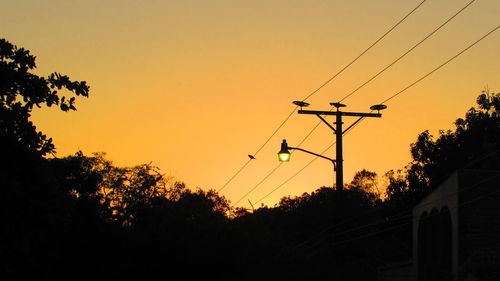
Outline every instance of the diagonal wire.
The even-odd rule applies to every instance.
[[[252,192],[259,186],[276,171],[283,163],[284,162],[280,162],[277,166],[270,171],[264,178],[251,189],[237,200],[233,205],[232,207],[233,207],[246,197]],[[260,202],[255,202],[255,204],[258,204]]]
[[[325,82],[319,87],[308,95],[301,100],[305,101],[311,97],[328,84],[339,75],[343,72],[354,63],[361,57],[377,44],[398,26],[412,14],[422,5],[428,0],[424,0],[421,2],[413,9],[400,20],[386,32],[367,48],[360,54],[329,79]]]
[[[446,65],[465,52],[484,39],[500,28],[500,25],[499,25],[476,41],[455,55],[446,61],[429,72],[415,81],[396,93],[390,97],[381,102],[380,104],[384,104],[401,94],[412,87],[426,78],[438,70]],[[364,119],[359,122],[350,128],[347,132],[350,131],[360,124]]]
[[[347,95],[343,97],[340,101],[341,102],[351,96],[366,85],[372,81],[388,69],[394,65],[419,46],[442,28],[466,9],[473,3],[477,0],[472,0],[449,18],[421,40],[401,55],[395,60],[381,70],[354,90]],[[391,31],[400,23],[421,5],[424,3],[422,1],[417,7],[381,37],[377,41],[364,51],[361,55],[356,58],[350,63],[322,85],[316,90],[302,100],[304,101],[310,97],[322,88],[341,73],[361,56],[365,53],[370,49]],[[265,176],[263,180],[257,184],[257,185],[244,195],[244,197],[248,195],[267,179],[273,173],[279,168],[279,164],[278,166]],[[317,125],[311,130],[308,136],[317,128],[321,121],[319,121]],[[352,130],[356,126],[360,123],[358,123],[351,127],[348,131]],[[243,198],[241,198],[236,202],[240,202]],[[276,130],[271,137],[278,131]],[[270,139],[270,137],[266,142],[266,144]]]
[[[500,25],[487,33],[470,45],[437,67],[432,70],[409,85],[392,96],[380,103],[385,104],[390,100],[394,98],[415,85],[423,80],[447,64],[459,56],[490,35],[497,30],[500,26]],[[258,200],[257,203],[263,200],[294,178],[317,159],[316,157],[309,162],[289,178],[270,192],[263,197]],[[344,133],[346,134],[348,133],[362,122],[362,120],[356,124]],[[332,147],[335,144],[332,144],[324,150],[321,154],[322,154]]]
[[[381,104],[384,104],[399,95],[424,79],[449,63],[462,54],[467,51],[475,45],[490,35],[494,32],[499,28],[500,28],[500,24],[476,41],[458,53],[428,73],[395,94],[381,102]]]
[[[443,23],[435,29],[429,34],[416,44],[405,52],[395,60],[365,82],[348,94],[342,98],[339,102],[341,102],[351,96],[366,85],[372,81],[381,74],[391,67],[410,53],[429,38],[446,25],[463,11],[467,8],[474,2],[477,0],[472,0],[461,9]]]
[[[412,211],[412,206],[390,217],[386,217],[386,220],[383,222],[373,222],[348,229],[338,232],[333,232],[332,235],[337,236],[366,228],[385,224],[386,222],[390,221],[392,222],[404,219],[412,218],[409,222],[404,222],[396,224],[396,226],[388,229],[375,232],[380,233],[407,225],[413,220],[416,220],[412,216],[407,213]],[[329,230],[334,229],[348,221],[354,220],[352,218],[335,225],[330,225],[314,235],[300,243],[295,245],[291,249],[296,249],[301,247],[305,245],[311,241],[316,240],[315,244],[318,245],[318,242],[320,242],[320,236]],[[486,182],[490,181],[495,178],[500,177],[500,175],[497,174],[481,180],[481,181],[474,183],[462,188],[460,191],[461,192],[475,188]],[[456,207],[457,208],[461,206],[466,205],[479,200],[487,196],[500,192],[500,190],[495,190],[485,195],[479,196],[473,199],[463,203]],[[363,235],[358,236],[358,237],[337,242],[337,243],[333,245],[337,245],[352,241],[362,239],[376,234],[372,233],[367,236]],[[441,198],[428,202],[421,206],[432,204],[443,199]],[[446,197],[455,196],[460,192],[458,191],[447,195]],[[369,211],[364,213],[365,215],[373,212],[374,211]],[[355,217],[356,218],[363,216],[363,214]]]
[[[284,125],[290,118],[296,110],[299,107],[297,106],[293,108],[293,109],[284,120],[275,130],[271,135],[261,146],[253,155],[254,156],[256,156],[264,147],[271,139]]]
[[[253,155],[255,157],[264,147],[271,139],[284,125],[290,118],[298,107],[294,107],[294,108],[287,116],[283,121],[274,131],[271,135],[260,147]],[[235,177],[239,175],[244,168],[251,162],[252,158],[250,158],[224,185],[218,190],[216,191],[218,192],[222,191]]]
[[[358,240],[383,233],[412,223],[415,218],[413,218],[413,219],[407,222],[376,232],[367,234],[352,238],[347,239],[333,244],[332,246],[334,246]],[[500,192],[500,190],[498,189],[492,191],[485,194],[479,196],[475,198],[462,203],[450,209],[458,209],[459,207],[467,205],[478,201],[492,195]],[[491,180],[495,178],[499,177],[499,175],[494,175],[480,182],[481,183],[486,181],[487,180]],[[429,219],[430,216],[429,216],[424,219]],[[479,184],[474,184],[477,185]]]
[[[307,243],[311,240],[315,239],[327,231],[333,228],[334,229],[338,227],[347,223],[366,216],[379,211],[383,209],[376,208],[378,209],[373,209],[348,219],[342,221],[336,224],[332,224],[323,229],[309,238],[298,244],[292,248],[300,247]],[[500,149],[490,152],[483,156],[457,169],[458,170],[464,170],[498,153]],[[479,185],[492,179],[493,178],[498,177],[498,175],[495,175],[490,178],[482,179],[481,181],[461,189],[460,192],[462,192],[474,188]],[[411,208],[402,211],[392,216],[391,221],[392,221],[396,218],[400,219],[400,216],[404,216],[407,212],[411,211]],[[444,175],[439,179],[435,182],[441,182],[450,176],[448,175]],[[423,206],[432,204],[442,199],[437,199],[428,202],[422,205]],[[458,194],[458,191],[447,195],[447,197],[452,196]],[[439,185],[435,185],[436,189]]]
[[[217,190],[217,192],[220,192],[233,180],[253,159],[248,159],[240,169],[225,183],[222,187]]]
[[[246,197],[258,187],[278,169],[283,163],[284,162],[280,162],[277,166],[270,171],[265,177],[252,188],[246,193],[237,200],[233,205],[233,207]],[[314,131],[321,123],[321,121],[316,124],[316,125],[302,140],[297,146],[298,147],[300,147],[310,136]],[[294,150],[290,153],[293,154]],[[256,204],[260,202],[261,201],[257,202],[256,203]]]
[[[317,157],[315,157],[304,166],[294,174],[286,180],[279,185],[274,189],[258,200],[255,202],[258,203],[262,201],[273,193],[279,189],[287,183],[294,178],[299,174],[305,169],[309,166],[316,160],[319,158]],[[335,141],[334,143],[327,147],[326,149],[319,153],[322,154],[323,154],[331,148],[337,143]]]
[[[319,87],[306,96],[301,100],[303,101],[307,100],[328,84],[343,72],[377,44],[403,22],[421,6],[428,0],[423,0],[414,8],[387,31],[373,43],[360,54],[330,78]],[[255,157],[267,144],[270,140],[283,126],[290,118],[297,108],[296,106],[292,111],[278,127],[274,131],[271,135],[260,147],[253,155]],[[243,169],[250,163],[250,159],[216,192],[222,191],[236,176],[240,174]]]

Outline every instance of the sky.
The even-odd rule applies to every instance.
[[[37,56],[37,74],[46,75],[56,71],[91,85],[90,98],[76,100],[77,112],[64,113],[54,108],[38,110],[33,113],[33,120],[39,129],[54,139],[59,158],[82,149],[83,153],[104,152],[117,166],[131,166],[148,162],[160,167],[163,173],[187,184],[190,188],[219,189],[248,161],[247,155],[255,153],[294,108],[292,101],[303,99],[350,62],[422,1],[418,0],[283,1],[263,0],[172,0],[166,1],[30,0],[0,1],[0,36]],[[364,169],[377,172],[380,177],[390,169],[402,169],[410,160],[410,145],[421,131],[428,130],[433,134],[453,128],[453,122],[475,104],[476,97],[487,87],[493,92],[500,92],[500,32],[498,30],[465,53],[387,103],[388,109],[382,112],[383,118],[368,118],[344,137],[344,182],[350,182],[355,172]],[[284,138],[290,146],[297,145],[319,121],[315,116],[295,113],[255,157],[220,193],[239,206],[250,207],[250,202],[272,206],[284,196],[296,196],[334,183],[334,175],[330,161],[318,159],[294,177],[314,156],[298,152],[293,154],[291,160],[269,174],[279,163],[276,155]],[[369,112],[369,107],[400,91],[450,58],[499,25],[500,0],[476,0],[465,10],[407,56],[344,101],[346,111]],[[393,61],[467,4],[471,0],[428,0],[398,27],[340,75],[307,100],[312,110],[328,110],[330,102],[338,101]],[[303,144],[302,148],[319,153],[332,144],[335,137],[326,125],[321,124]],[[334,148],[323,154],[335,159]],[[345,117],[345,127],[356,119]],[[278,187],[277,191],[258,201]],[[253,187],[253,192],[242,198]]]

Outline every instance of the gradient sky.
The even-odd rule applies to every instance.
[[[69,113],[44,109],[34,113],[34,121],[43,132],[54,138],[59,157],[81,150],[85,153],[106,152],[116,165],[125,166],[151,162],[192,188],[219,189],[265,141],[293,108],[292,101],[301,99],[318,87],[360,53],[418,4],[421,0],[280,1],[264,0],[101,1],[93,0],[0,1],[0,36],[21,47],[25,47],[37,56],[38,74],[46,75],[54,71],[69,75],[73,79],[87,81],[91,86],[90,99],[77,99],[78,111]],[[451,63],[388,103],[382,119],[370,118],[344,137],[345,182],[349,182],[355,172],[364,168],[382,174],[391,169],[401,169],[410,160],[409,145],[426,128],[436,135],[439,129],[447,129],[473,105],[476,97],[487,86],[494,92],[500,91],[500,32],[497,31]],[[402,89],[499,25],[500,0],[477,0],[465,11],[404,59],[345,101],[350,111],[369,111],[369,106],[378,103]],[[469,2],[461,0],[429,0],[398,28],[345,72],[309,100],[312,109],[327,110],[330,102],[337,101],[391,62]],[[297,144],[317,122],[316,116],[294,114],[289,121],[247,167],[221,193],[234,202],[255,185],[278,164],[276,154],[284,137],[292,147]],[[319,159],[263,202],[272,206],[284,195],[299,195],[333,183],[333,172],[330,162]],[[297,152],[248,197],[254,202],[301,169],[313,157]],[[335,140],[330,130],[322,124],[301,147],[317,152],[323,150]],[[246,197],[239,205],[249,207]],[[325,154],[334,158],[334,149]],[[355,120],[345,118],[346,124]]]

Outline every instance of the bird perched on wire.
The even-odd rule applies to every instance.
[[[252,155],[249,154],[248,157],[253,160],[256,160],[256,158]]]

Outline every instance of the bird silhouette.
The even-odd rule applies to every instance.
[[[252,155],[249,154],[248,157],[251,159],[256,160],[256,158]]]

